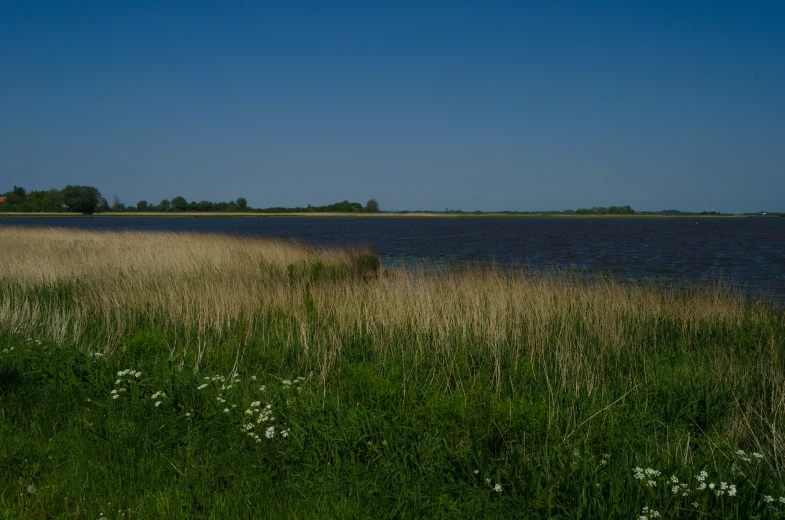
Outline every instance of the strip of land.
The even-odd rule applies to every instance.
[[[119,212],[97,213],[90,215],[85,215],[78,213],[54,212],[0,212],[0,217],[30,217],[97,218],[120,217],[124,218],[165,217],[179,218],[188,217],[300,217],[323,218],[477,218],[481,217],[498,218],[587,218],[591,219],[602,218],[622,219],[633,218],[773,218],[780,216],[774,214],[765,216],[741,214],[692,214],[688,213],[674,214],[573,214],[541,212],[421,212],[380,212],[372,213],[350,212],[346,213],[338,212],[293,212],[271,213],[239,212]]]

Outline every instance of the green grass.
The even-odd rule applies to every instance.
[[[260,518],[631,518],[648,506],[669,518],[775,518],[785,492],[774,461],[751,456],[758,449],[753,438],[742,444],[731,433],[735,403],[759,399],[767,390],[754,384],[733,388],[716,383],[716,356],[726,356],[746,370],[754,370],[762,357],[774,355],[757,339],[766,334],[756,326],[743,325],[732,330],[705,330],[700,347],[679,348],[677,333],[662,325],[673,346],[641,359],[624,378],[608,378],[593,394],[554,390],[558,371],[546,365],[521,367],[498,392],[490,380],[491,361],[466,357],[448,375],[411,356],[375,358],[362,332],[344,348],[343,359],[324,384],[282,345],[257,336],[243,346],[237,337],[211,349],[197,372],[187,355],[169,354],[174,337],[151,328],[137,331],[113,355],[94,355],[86,345],[58,345],[4,333],[0,342],[0,516],[28,518]],[[736,497],[698,490],[697,474],[708,471],[707,483],[736,485]],[[655,488],[634,477],[634,466],[659,470]],[[672,493],[671,475],[687,485],[688,496]],[[274,420],[257,423],[259,411],[269,404]],[[277,427],[274,438],[264,436],[269,423]],[[242,429],[250,423],[259,442]],[[129,368],[142,375],[116,375]],[[151,399],[160,390],[166,397]]]

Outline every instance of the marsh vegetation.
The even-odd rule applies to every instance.
[[[90,231],[4,227],[0,237],[0,515],[28,518],[225,518],[230,517],[647,518],[775,518],[785,510],[783,414],[785,410],[785,330],[782,310],[743,297],[728,287],[663,288],[565,272],[536,273],[517,268],[420,266],[386,271],[375,254],[360,250],[320,249],[297,243],[226,235]]]

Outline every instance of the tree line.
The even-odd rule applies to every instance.
[[[580,208],[576,210],[565,210],[564,213],[587,214],[633,214],[637,213],[628,205],[623,206],[596,207],[588,208]]]
[[[66,212],[87,213],[138,212],[236,212],[271,213],[316,212],[358,212],[374,213],[380,211],[378,201],[370,198],[364,206],[357,202],[344,201],[322,206],[254,208],[249,206],[246,199],[242,197],[229,202],[197,201],[188,201],[182,196],[162,200],[157,204],[142,200],[133,205],[126,205],[115,196],[111,204],[103,197],[97,188],[89,186],[69,185],[61,190],[55,189],[28,192],[24,187],[17,186],[0,196],[0,212]]]

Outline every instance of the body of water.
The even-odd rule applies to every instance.
[[[116,217],[9,217],[0,219],[0,225],[50,226],[118,230],[154,230],[225,233],[294,239],[321,246],[369,246],[383,255],[387,264],[420,259],[443,262],[460,261],[490,261],[541,268],[556,267],[574,267],[613,272],[628,279],[656,279],[681,283],[708,281],[722,278],[741,286],[749,295],[763,295],[785,303],[785,219],[745,218],[474,218],[366,218],[302,217],[202,217],[195,218]]]

